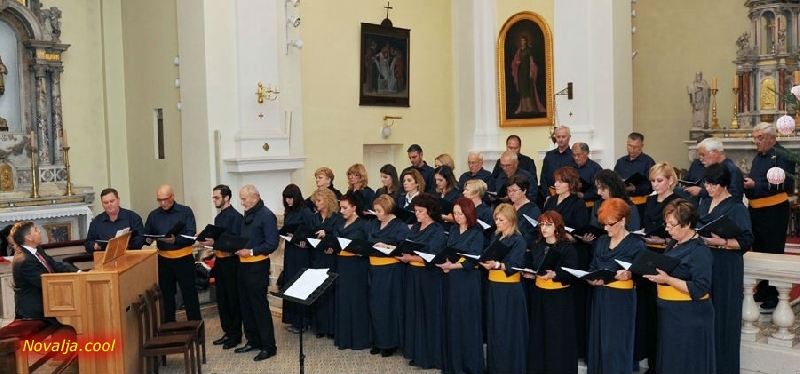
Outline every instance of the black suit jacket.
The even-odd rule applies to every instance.
[[[43,307],[43,300],[41,275],[48,272],[44,265],[39,262],[38,258],[25,248],[21,247],[21,251],[15,253],[12,268],[15,288],[16,314],[16,318],[44,318]],[[37,251],[42,254],[45,260],[55,272],[60,273],[77,271],[74,267],[55,260],[39,247]]]

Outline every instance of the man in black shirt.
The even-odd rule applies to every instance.
[[[434,175],[436,171],[424,161],[422,148],[417,144],[412,144],[407,150],[408,157],[412,165],[402,170],[404,172],[409,169],[416,169],[422,176],[426,186],[425,192],[431,193],[435,193],[436,188]]]
[[[199,299],[195,283],[195,263],[192,246],[195,241],[181,235],[192,236],[196,233],[196,224],[193,212],[188,206],[181,205],[175,202],[173,189],[168,185],[160,185],[157,190],[157,199],[159,203],[159,207],[150,212],[145,223],[145,233],[149,235],[165,235],[175,228],[178,222],[182,222],[183,228],[177,234],[157,238],[149,237],[145,240],[150,244],[155,240],[158,248],[158,280],[164,300],[164,322],[175,322],[176,302],[176,281],[180,287],[186,310],[188,320],[198,320],[202,319],[199,306]]]
[[[217,303],[221,326],[224,334],[221,338],[213,341],[213,345],[222,345],[222,349],[230,349],[236,346],[241,342],[242,332],[242,325],[240,305],[237,287],[237,280],[239,261],[239,257],[225,251],[215,250],[215,261],[213,271],[213,275],[215,279]],[[220,211],[214,220],[214,225],[222,228],[230,235],[239,236],[244,217],[230,203],[232,192],[227,185],[222,184],[214,187],[212,196],[215,206]],[[213,246],[214,238],[209,238],[200,243],[206,246]]]
[[[92,220],[89,227],[86,240],[84,244],[87,253],[105,249],[109,239],[114,238],[119,230],[128,228],[132,233],[127,249],[141,249],[145,242],[142,218],[135,212],[120,207],[120,200],[118,195],[118,191],[113,188],[107,188],[101,191],[101,201],[104,211]]]
[[[531,158],[521,153],[521,138],[517,135],[509,135],[506,140],[506,145],[507,151],[512,151],[517,154],[518,168],[526,171],[530,174],[534,176],[538,175],[535,163]],[[499,174],[503,173],[499,158],[492,172],[492,178],[496,178]],[[538,190],[538,182],[530,181],[532,182],[531,187],[534,190]]]

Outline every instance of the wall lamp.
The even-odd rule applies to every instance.
[[[301,21],[299,16],[289,16],[287,20],[287,24],[291,25],[296,28],[300,26]]]
[[[299,6],[300,0],[286,0],[286,3],[290,4],[294,7],[298,7]]]
[[[396,119],[400,119],[404,118],[402,116],[392,115],[384,115],[383,117],[383,121],[384,123],[381,129],[381,134],[382,138],[387,139],[391,134],[391,126],[393,126],[395,118]],[[393,121],[389,122],[390,118]]]
[[[265,99],[272,101],[276,100],[279,93],[277,86],[275,88],[271,88],[269,84],[265,87],[260,80],[257,85],[257,91],[254,93],[257,97],[257,101],[259,104],[263,104]]]
[[[295,39],[297,40],[292,40],[286,43],[286,55],[290,54],[289,53],[289,47],[294,47],[298,49],[302,49],[304,45],[304,42],[300,39]]]

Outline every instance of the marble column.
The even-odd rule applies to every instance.
[[[62,109],[60,87],[60,77],[63,70],[63,66],[57,66],[55,67],[51,67],[51,93],[53,109],[53,126],[54,132],[55,158],[58,163],[63,163],[64,159],[63,152],[60,152],[63,145],[63,126]]]
[[[48,124],[47,86],[46,81],[47,70],[46,66],[40,65],[35,65],[34,69],[36,81],[36,101],[37,105],[36,122],[37,130],[39,159],[40,165],[49,164],[53,163],[50,144],[50,132]]]

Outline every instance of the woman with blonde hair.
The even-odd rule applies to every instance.
[[[445,153],[441,154],[435,158],[435,163],[434,167],[437,168],[441,166],[448,166],[452,169],[450,170],[455,170],[454,164],[454,160],[449,154]]]
[[[524,266],[526,242],[517,229],[517,210],[509,204],[502,203],[494,211],[494,219],[497,230],[491,244],[498,242],[511,249],[503,259],[486,261],[480,263],[488,272],[488,282],[485,302],[486,306],[487,341],[486,354],[488,373],[526,373],[527,350],[529,329],[525,294],[521,281],[521,274],[512,268],[520,268]]]
[[[348,187],[348,193],[351,193],[359,199],[361,207],[372,208],[372,202],[375,197],[375,191],[369,187],[368,175],[365,166],[359,163],[355,163],[347,169]]]
[[[316,212],[312,221],[314,228],[319,230],[316,233],[317,238],[321,239],[328,235],[335,235],[335,230],[342,225],[343,220],[339,212],[339,205],[336,197],[330,189],[324,188],[313,193],[311,197],[315,204]],[[335,332],[335,287],[330,287],[313,303],[314,315],[313,320],[317,338],[321,338],[327,335],[332,338]],[[312,249],[311,268],[320,269],[329,269],[336,272],[337,268],[336,255],[330,250],[324,250]]]
[[[332,170],[327,167],[320,167],[316,169],[314,174],[315,178],[315,183],[316,187],[315,191],[319,191],[324,189],[328,189],[333,192],[336,200],[338,200],[342,195],[340,191],[333,186],[334,175]],[[315,203],[310,195],[306,201],[306,205],[313,211],[315,211]]]

